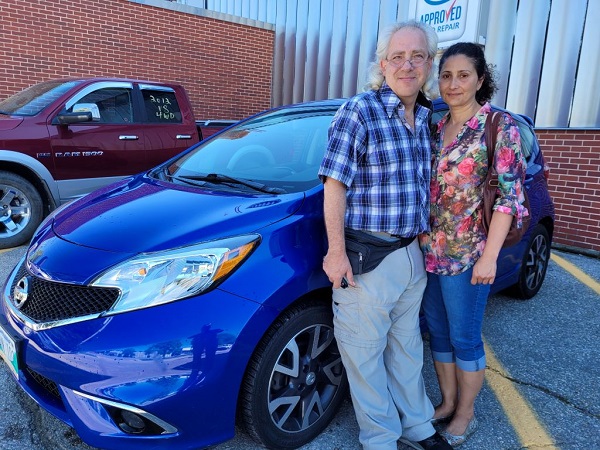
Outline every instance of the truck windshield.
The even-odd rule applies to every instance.
[[[0,110],[3,114],[27,116],[32,116],[37,114],[73,87],[81,83],[81,81],[62,81],[58,80],[44,82],[34,85],[1,101],[0,102]]]

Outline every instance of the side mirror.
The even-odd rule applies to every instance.
[[[88,111],[83,112],[78,112],[62,113],[56,116],[52,121],[52,125],[65,125],[77,123],[90,122],[92,121],[92,113]]]

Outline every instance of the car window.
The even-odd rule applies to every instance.
[[[533,141],[534,139],[533,134],[529,127],[521,122],[517,122],[518,124],[521,138],[521,142],[522,152],[525,158],[528,159],[532,152]]]
[[[539,145],[534,134],[534,130],[528,125],[522,122],[518,121],[521,137],[522,151],[526,160],[527,166],[526,170],[527,180],[543,169],[538,157],[540,153]]]
[[[259,116],[235,127],[204,143],[169,166],[170,174],[181,177],[212,173],[253,180],[291,192],[303,191],[319,184],[318,171],[327,143],[327,131],[336,109],[329,109],[322,111],[291,111],[274,112]]]
[[[105,87],[93,91],[83,96],[71,107],[66,110],[68,112],[78,112],[87,111],[92,112],[92,118],[95,123],[133,123],[133,107],[132,102],[131,89],[120,87]]]
[[[146,115],[146,121],[153,123],[182,123],[182,117],[181,110],[177,101],[176,96],[174,91],[170,90],[144,88],[141,89]]]

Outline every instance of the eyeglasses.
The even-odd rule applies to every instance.
[[[404,66],[405,62],[409,62],[412,68],[418,67],[422,67],[429,58],[428,57],[420,54],[416,54],[418,55],[414,55],[409,59],[407,59],[403,56],[397,55],[390,59],[386,59],[386,61],[395,67],[400,68]]]

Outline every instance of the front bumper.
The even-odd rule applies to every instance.
[[[238,392],[248,359],[261,332],[273,319],[274,313],[258,304],[217,289],[207,294],[151,308],[34,331],[13,314],[7,304],[14,284],[16,269],[6,283],[0,308],[0,325],[15,343],[18,383],[39,405],[73,428],[87,444],[106,449],[165,448],[199,448],[215,444],[233,437]]]

